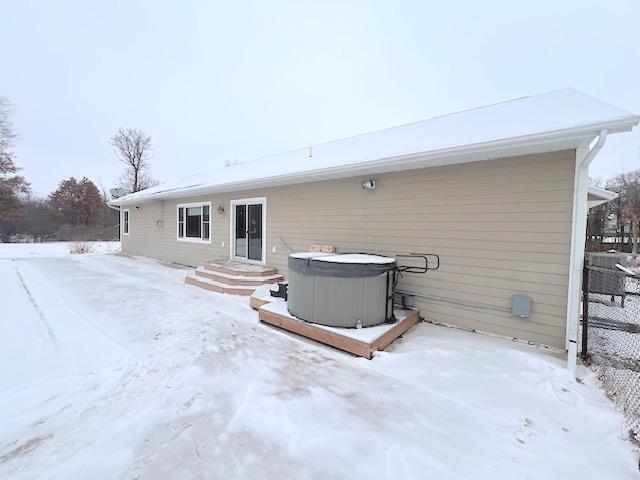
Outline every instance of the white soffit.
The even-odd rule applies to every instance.
[[[601,205],[610,201],[618,197],[617,193],[604,189],[597,187],[592,186],[588,188],[588,198],[587,200],[589,209]]]

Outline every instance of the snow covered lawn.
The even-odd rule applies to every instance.
[[[0,259],[13,259],[38,256],[66,256],[70,254],[70,249],[74,242],[49,242],[41,244],[21,243],[12,243],[6,244],[0,243]],[[92,249],[92,254],[113,253],[120,249],[120,242],[96,241],[91,242],[83,242],[90,245]]]
[[[17,259],[0,244],[0,290],[2,297],[0,352],[0,478],[105,479],[205,479],[224,478],[323,479],[330,478],[441,479],[636,478],[637,455],[624,437],[622,421],[589,374],[582,385],[569,380],[562,360],[533,347],[419,323],[390,349],[368,362],[289,335],[259,323],[246,298],[217,294],[184,285],[185,269],[147,260],[115,255],[57,255],[16,253]]]

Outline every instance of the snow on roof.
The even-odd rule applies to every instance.
[[[567,88],[437,117],[431,119],[277,154],[222,168],[208,174],[191,176],[178,181],[163,184],[113,200],[114,205],[165,198],[173,198],[326,179],[496,158],[514,155],[566,149],[586,145],[605,127],[612,133],[629,130],[638,123],[640,117],[573,89]]]

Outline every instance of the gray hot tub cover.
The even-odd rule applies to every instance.
[[[314,254],[307,252],[302,252],[289,255],[288,266],[289,270],[306,275],[326,276],[337,277],[371,277],[380,275],[395,268],[397,261],[393,258],[368,254]]]

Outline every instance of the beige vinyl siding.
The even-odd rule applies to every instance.
[[[294,251],[305,251],[314,243],[334,245],[341,251],[364,251],[390,255],[412,252],[436,253],[441,256],[442,268],[427,275],[405,275],[398,288],[440,297],[442,301],[416,299],[424,316],[435,321],[561,347],[564,343],[572,211],[572,194],[575,150],[375,175],[376,190],[368,191],[361,189],[362,176],[279,187],[153,202],[127,205],[130,210],[130,235],[123,239],[123,252],[149,256],[193,266],[208,260],[230,258],[230,200],[266,196],[267,265],[278,267],[286,276],[288,253],[278,237]],[[176,239],[176,204],[211,200],[212,244],[182,243]],[[512,294],[529,294],[533,299],[533,311],[530,319],[519,319],[490,307],[510,308]],[[488,306],[482,309],[446,302],[444,299]],[[225,206],[224,214],[217,214],[218,205]]]

